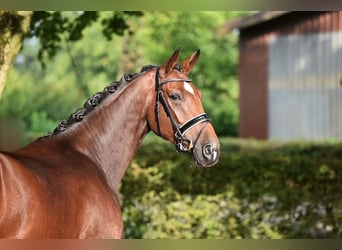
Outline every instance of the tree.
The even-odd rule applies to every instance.
[[[22,45],[23,39],[29,28],[33,12],[31,11],[0,11],[0,100],[5,87],[6,82],[8,73],[13,62]]]
[[[59,49],[61,43],[65,38],[69,41],[77,41],[81,39],[83,30],[94,23],[100,21],[103,27],[102,32],[107,39],[111,39],[114,34],[123,35],[125,30],[129,27],[126,21],[129,16],[141,16],[142,12],[132,11],[134,12],[126,12],[118,11],[112,12],[112,15],[103,19],[99,18],[99,13],[96,11],[72,12],[57,12],[39,11],[35,12],[27,11],[20,11],[12,12],[0,11],[0,98],[1,98],[7,78],[8,73],[14,59],[22,46],[24,36],[31,37],[35,37],[39,39],[41,47],[38,53],[38,57],[44,67],[45,65],[45,59],[54,57]]]
[[[15,63],[15,66],[8,78],[8,85],[0,107],[0,119],[14,118],[23,123],[25,134],[24,144],[52,130],[63,119],[67,118],[73,111],[82,106],[86,99],[96,92],[100,91],[112,81],[118,80],[125,73],[139,72],[142,66],[149,64],[160,65],[176,47],[181,47],[182,51],[181,55],[182,59],[191,54],[197,49],[201,49],[201,57],[190,76],[203,93],[203,103],[206,111],[211,116],[216,132],[221,136],[235,136],[237,129],[238,107],[237,103],[238,93],[238,86],[236,73],[237,61],[237,36],[221,32],[219,28],[229,19],[241,15],[241,13],[229,12],[200,12],[144,12],[142,16],[125,18],[127,27],[123,33],[113,35],[112,40],[104,39],[103,31],[105,27],[103,23],[113,18],[115,12],[42,12],[35,12],[32,23],[37,23],[31,28],[23,49]],[[72,40],[69,35],[79,21],[82,39]],[[74,22],[68,29],[68,24],[64,24],[61,29],[58,19],[65,19]],[[55,30],[52,34],[60,34],[54,39],[48,39],[48,30]],[[93,20],[90,25],[81,24],[83,19]],[[37,58],[37,53],[44,66],[43,70]],[[60,33],[65,28],[67,32]]]

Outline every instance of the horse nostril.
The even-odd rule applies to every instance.
[[[209,161],[215,161],[217,157],[218,153],[217,151],[217,147],[215,145],[211,144],[206,144],[208,145],[205,145],[202,149],[203,156]]]

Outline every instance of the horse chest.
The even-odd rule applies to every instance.
[[[122,234],[122,222],[119,204],[113,193],[102,179],[96,176],[85,175],[78,178],[72,177],[75,174],[68,175],[64,173],[58,174],[48,174],[55,178],[44,178],[48,175],[43,171],[39,174],[28,174],[24,173],[18,174],[17,171],[10,172],[2,168],[2,172],[8,181],[3,180],[4,196],[0,198],[7,201],[1,204],[7,204],[1,208],[0,231],[0,237],[3,238],[108,238],[120,238]]]
[[[122,230],[123,226],[119,204],[111,191],[102,182],[92,181],[86,181],[81,184],[74,186],[73,191],[63,192],[65,194],[60,196],[58,203],[56,203],[54,215],[59,214],[61,215],[59,228],[63,228],[64,233],[60,238],[68,238],[72,237],[79,238],[120,238],[122,234]]]

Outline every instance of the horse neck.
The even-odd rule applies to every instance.
[[[77,151],[82,153],[92,160],[99,168],[103,170],[109,185],[116,190],[122,178],[140,143],[148,131],[147,118],[148,108],[154,98],[154,82],[141,79],[141,76],[130,83],[118,93],[106,98],[103,103],[86,116],[84,120],[70,128],[70,131],[65,131],[62,138]]]

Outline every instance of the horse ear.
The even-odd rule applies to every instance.
[[[182,73],[186,74],[190,73],[192,69],[196,63],[200,55],[200,50],[198,49],[194,54],[187,59],[182,62],[182,65],[181,70],[182,68]]]
[[[177,48],[170,58],[160,67],[160,71],[166,74],[172,71],[177,64],[179,59],[179,56],[180,48]]]

